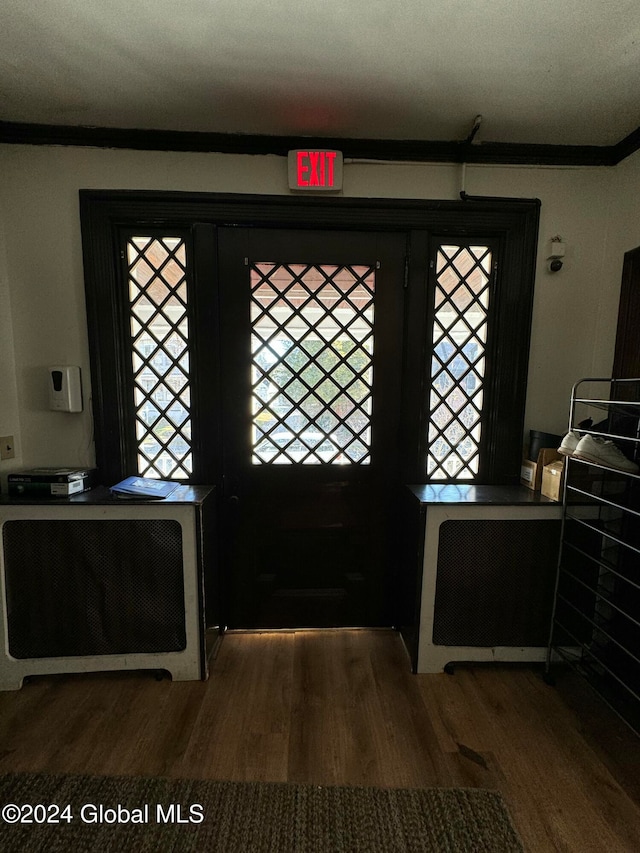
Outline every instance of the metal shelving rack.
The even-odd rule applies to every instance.
[[[568,664],[584,676],[602,697],[636,732],[640,733],[640,475],[566,456],[561,539],[553,613],[545,675],[552,682],[551,669],[556,662]],[[640,379],[581,379],[572,389],[569,429],[614,441],[629,459],[640,461]],[[592,424],[580,427],[590,416]],[[599,415],[601,422],[592,423]]]

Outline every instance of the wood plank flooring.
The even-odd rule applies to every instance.
[[[570,675],[555,689],[546,685],[535,667],[457,667],[454,675],[412,675],[400,637],[392,631],[328,631],[227,634],[221,642],[208,682],[170,683],[147,674],[121,673],[35,678],[20,691],[0,693],[0,771],[37,771],[271,781],[399,787],[464,786],[495,788],[502,791],[526,848],[533,853],[552,851],[627,853],[640,850],[640,741]]]

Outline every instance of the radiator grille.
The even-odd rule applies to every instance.
[[[440,524],[433,638],[433,644],[460,646],[546,646],[548,639],[560,530],[560,520],[450,520]]]
[[[181,524],[175,520],[138,520],[15,520],[4,523],[3,537],[9,653],[17,659],[180,651],[186,647]]]

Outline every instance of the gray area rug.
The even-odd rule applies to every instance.
[[[280,783],[241,783],[154,778],[32,774],[0,775],[0,849],[5,853],[64,853],[144,851],[167,853],[189,853],[193,851],[220,851],[226,853],[428,853],[523,853],[500,793],[478,789],[386,789],[363,787],[326,787]]]

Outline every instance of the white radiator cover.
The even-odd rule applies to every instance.
[[[204,628],[202,574],[199,562],[198,536],[195,505],[138,505],[113,502],[107,505],[57,504],[20,505],[16,504],[0,505],[0,690],[13,690],[21,688],[24,677],[37,675],[122,670],[160,670],[168,672],[174,680],[197,680],[206,677],[206,664],[203,653]],[[174,606],[185,615],[182,622],[184,641],[169,651],[136,652],[125,647],[116,654],[78,654],[58,656],[16,657],[10,653],[10,634],[15,634],[11,621],[13,617],[8,608],[7,566],[13,555],[6,553],[6,526],[39,521],[54,523],[77,523],[77,531],[81,535],[84,521],[101,521],[116,544],[125,527],[130,532],[137,522],[172,522],[180,526],[182,579],[178,585],[180,595]],[[87,571],[100,570],[104,585],[108,589],[109,566],[98,566],[101,554],[89,554],[85,566]],[[52,555],[58,566],[65,562],[65,543],[56,535]],[[56,605],[54,601],[38,601],[38,606],[47,608],[52,626],[56,620]],[[114,571],[135,573],[136,567],[123,556]],[[130,618],[135,628],[137,601],[132,600]],[[84,629],[83,616],[79,615],[78,632]],[[47,566],[39,563],[34,571],[46,571]],[[67,585],[69,597],[74,595],[73,583]],[[162,561],[162,546],[159,542],[157,560]],[[46,561],[46,546],[39,542],[40,553],[44,552]],[[13,585],[21,583],[14,571]],[[69,556],[73,558],[73,548],[69,545]],[[149,557],[152,561],[155,556],[152,552]]]
[[[536,646],[520,645],[484,645],[444,644],[434,643],[434,629],[436,625],[436,599],[441,538],[441,526],[450,521],[525,521],[529,522],[557,520],[561,519],[561,506],[552,504],[506,505],[495,506],[483,505],[430,504],[426,509],[424,550],[417,664],[417,673],[435,673],[456,662],[543,662],[547,653],[547,641]],[[474,618],[480,622],[483,618],[482,608],[478,607]],[[484,551],[481,558],[491,560],[491,554]],[[461,588],[461,596],[466,591]],[[508,601],[501,604],[508,606]],[[461,631],[464,635],[464,625]]]

